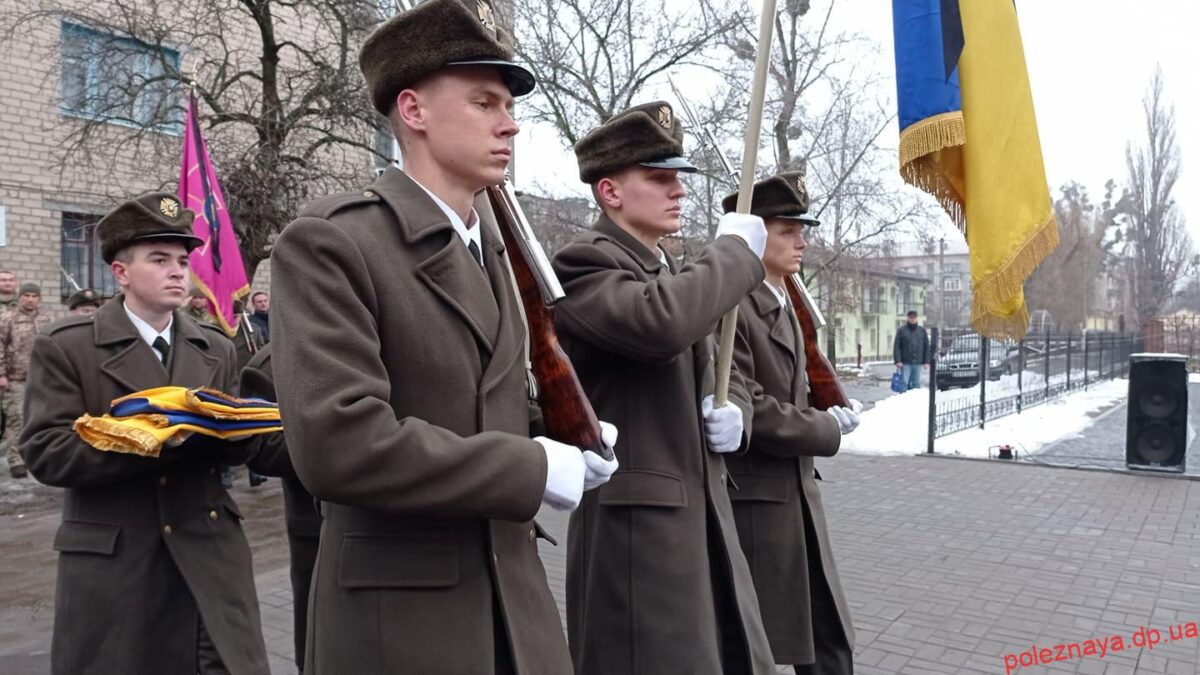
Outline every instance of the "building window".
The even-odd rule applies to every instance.
[[[958,277],[945,277],[944,282],[944,291],[961,291],[961,279]]]
[[[80,288],[91,288],[105,297],[111,297],[117,293],[116,283],[109,266],[102,259],[98,240],[95,233],[100,216],[90,214],[68,213],[64,212],[62,216],[61,229],[61,249],[60,260],[63,277],[61,288],[61,296],[64,301],[74,292],[76,283]]]
[[[154,47],[138,40],[121,37],[64,21],[61,30],[61,114],[136,127],[147,127],[167,133],[180,134],[183,128],[183,110],[172,93],[173,81],[167,72],[178,72],[180,56],[177,50]]]

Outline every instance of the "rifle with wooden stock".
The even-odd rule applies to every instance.
[[[806,362],[806,375],[810,389],[810,404],[818,409],[825,410],[833,406],[850,407],[849,398],[837,377],[836,370],[825,355],[819,350],[818,330],[827,324],[799,273],[787,275],[784,280],[787,292],[794,310],[801,333]],[[708,146],[717,157],[735,187],[740,183],[740,172],[732,166],[709,129],[703,126],[672,79],[668,78],[680,106],[692,127],[696,129],[703,144]]]
[[[499,228],[524,309],[529,337],[531,366],[536,383],[536,396],[541,408],[548,437],[555,440],[595,452],[606,460],[615,459],[612,450],[603,443],[599,422],[568,357],[562,349],[557,337],[551,306],[561,300],[565,295],[545,253],[523,213],[511,184],[506,180],[502,185],[490,186],[485,189]]]

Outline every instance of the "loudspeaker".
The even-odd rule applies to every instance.
[[[1187,439],[1188,398],[1187,379],[1187,357],[1173,354],[1135,354],[1130,357],[1130,365],[1126,457],[1127,467],[1137,469],[1177,472],[1184,472]]]

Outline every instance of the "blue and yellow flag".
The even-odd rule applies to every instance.
[[[900,166],[903,179],[935,196],[965,235],[970,251],[972,283],[972,324],[980,333],[999,338],[1021,338],[1027,330],[1028,313],[1023,294],[1024,281],[1059,243],[1043,161],[1015,8],[1012,0],[893,0],[900,134]]]

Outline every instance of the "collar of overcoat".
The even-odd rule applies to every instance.
[[[777,297],[764,281],[749,296],[759,315],[765,318],[770,328],[769,336],[785,350],[794,360],[796,356],[796,344],[798,328],[790,315],[788,316],[786,308],[780,304]]]
[[[479,267],[459,238],[446,215],[422,187],[398,169],[391,167],[382,173],[371,187],[391,209],[403,238],[410,244],[441,234],[445,244],[416,265],[415,275],[453,311],[460,315],[476,338],[487,364],[481,385],[485,391],[502,380],[513,360],[522,356],[524,349],[523,335],[515,325],[518,315],[510,282],[504,247],[496,223],[489,221],[489,210],[477,208],[483,246],[484,270]],[[484,289],[490,284],[490,296]]]
[[[656,273],[664,266],[659,257],[660,248],[656,246],[653,250],[648,248],[634,236],[622,228],[606,214],[602,213],[593,227],[593,229],[609,237],[619,246],[627,251],[643,268],[647,273]]]
[[[210,339],[199,325],[181,311],[175,311],[173,321],[173,333],[167,371],[152,350],[141,338],[136,328],[124,311],[124,295],[118,295],[101,307],[94,315],[94,342],[97,347],[115,347],[115,353],[100,364],[101,371],[131,392],[170,385],[190,387],[224,385],[218,380],[220,359],[211,353]]]

